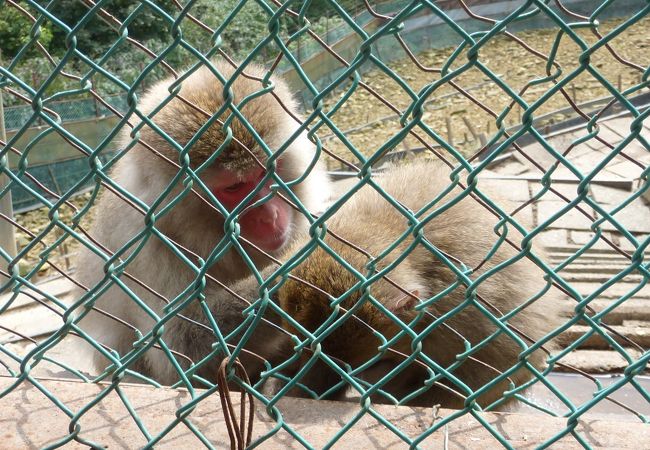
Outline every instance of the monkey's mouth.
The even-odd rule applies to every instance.
[[[264,238],[248,238],[250,241],[263,250],[271,252],[274,252],[279,250],[287,243],[289,235],[289,230],[287,229],[282,232],[264,236]]]
[[[272,198],[271,200],[249,211],[244,213],[240,220],[242,235],[260,248],[265,251],[276,252],[287,242],[292,225],[290,212],[287,207],[276,198]]]

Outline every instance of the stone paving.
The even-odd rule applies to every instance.
[[[564,269],[560,275],[583,295],[589,295],[630,265],[630,255],[636,247],[612,223],[605,221],[600,226],[602,237],[582,256]],[[632,197],[643,186],[642,173],[650,164],[650,152],[638,140],[633,140],[622,150],[629,158],[618,155],[605,164],[588,188],[587,196],[608,213]],[[574,208],[548,224],[545,232],[539,236],[548,249],[550,264],[560,264],[594,238],[592,227],[595,220],[602,217],[598,211],[585,201],[580,201],[581,212]],[[614,336],[634,359],[650,347],[650,285],[646,285],[631,298],[608,314],[604,321],[625,338]],[[517,204],[527,201],[543,189],[539,180],[543,172],[520,153],[513,154],[491,169],[481,182],[503,191]],[[608,144],[592,139],[573,148],[566,155],[567,160],[585,176],[595,170],[612,152],[610,145],[616,147],[630,134],[631,117],[621,117],[601,122],[598,135]],[[547,192],[527,208],[532,216],[534,225],[543,224],[578,196],[578,178],[566,167],[560,165],[552,177],[552,186],[558,193]],[[605,340],[595,335],[582,344],[579,351],[571,353],[563,361],[591,373],[610,373],[620,371],[628,365],[622,355],[610,349]],[[646,195],[635,199],[612,217],[640,242],[648,238],[650,231],[650,202]],[[590,304],[594,310],[601,311],[614,301],[638,286],[644,280],[640,273],[632,272],[601,294]],[[547,170],[557,161],[539,143],[523,147],[523,153]],[[586,134],[585,129],[551,138],[547,141],[560,153],[566,152],[573,141]],[[573,342],[591,329],[587,324],[573,327],[561,336],[564,343]],[[642,136],[650,141],[650,129],[643,127]],[[570,317],[573,303],[568,299],[566,314]],[[645,258],[647,262],[650,250],[645,250]]]
[[[639,141],[635,140],[626,145],[623,151],[630,159],[617,155],[601,169],[590,184],[587,195],[606,210],[610,211],[627,199],[641,186],[640,176],[650,163],[650,153]],[[494,184],[508,194],[513,201],[520,203],[543,190],[539,180],[543,172],[519,153],[513,153],[511,157],[491,168],[491,173],[486,173],[484,183]],[[575,147],[566,155],[566,159],[586,177],[613,152],[605,144],[592,139]],[[549,230],[567,230],[565,244],[584,244],[594,220],[574,209],[566,213],[548,226]],[[640,237],[650,233],[650,209],[647,202],[639,198],[612,216],[629,231]],[[616,147],[629,134],[631,118],[624,117],[609,120],[601,124],[599,135],[608,143]],[[578,179],[567,167],[559,166],[552,176],[552,187],[560,194],[571,200],[578,197]],[[568,204],[561,196],[549,191],[540,198],[533,207],[536,224],[542,223]],[[539,143],[524,147],[523,152],[546,171],[557,161]],[[586,134],[582,131],[560,135],[547,141],[559,152],[565,153],[574,140]],[[583,201],[578,204],[596,219],[601,217],[590,205]],[[619,234],[611,223],[605,222],[601,228]],[[650,130],[645,127],[641,135],[650,141]],[[560,245],[555,234],[548,244]],[[504,185],[504,178],[510,182]]]

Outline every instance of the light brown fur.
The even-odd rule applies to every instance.
[[[424,228],[423,236],[439,250],[461,261],[469,268],[477,268],[497,240],[494,230],[497,218],[473,198],[465,198],[430,221]],[[369,186],[365,186],[328,221],[328,228],[376,257],[392,244],[408,227],[407,219]],[[347,310],[356,307],[355,318],[348,318],[321,342],[323,352],[356,368],[378,354],[381,341],[370,332],[370,327],[378,331],[389,341],[403,328],[368,301],[357,306],[361,293],[357,290],[340,304]],[[433,330],[422,341],[422,353],[444,367],[449,367],[465,349],[463,342],[450,328],[466,338],[472,345],[476,345],[496,330],[496,326],[474,306],[469,306]],[[447,171],[439,164],[428,162],[393,167],[376,180],[394,199],[416,212],[443,191],[450,182]],[[545,286],[542,270],[525,258],[494,274],[478,287],[479,295],[505,315]],[[387,276],[394,282],[425,301],[456,282],[458,277],[431,252],[420,244]],[[468,358],[451,372],[472,390],[477,390],[517,363],[519,354],[525,349],[507,335],[501,334],[471,356],[492,366],[496,371]],[[279,290],[279,301],[283,309],[311,333],[334,313],[330,298],[296,280],[288,280]],[[338,298],[359,281],[323,249],[319,248],[293,270],[293,274]],[[559,324],[558,297],[554,287],[547,294],[515,315],[507,322],[537,341]],[[370,287],[370,294],[407,324],[416,316],[414,300],[385,280],[379,279]],[[423,386],[428,375],[421,365],[412,363],[383,387],[398,399]],[[461,407],[467,391],[443,377],[438,381],[463,394],[457,396],[436,385],[410,403],[426,405],[441,404],[447,407]],[[321,394],[341,380],[340,376],[320,362],[300,381]],[[367,257],[329,236],[325,240],[327,245],[362,274],[367,275]],[[380,362],[360,375],[369,382],[376,382],[404,361],[404,357],[394,352],[386,352]],[[428,311],[438,318],[465,301],[465,287],[461,286],[429,306]],[[517,253],[505,242],[490,261],[468,277],[473,280]],[[504,381],[477,399],[482,406],[486,406],[501,396],[508,383]],[[412,234],[377,265],[380,270],[401,255],[412,242]],[[390,347],[405,355],[412,355],[413,339],[406,334]],[[520,369],[509,376],[516,386],[532,378],[529,369]],[[544,352],[538,351],[528,357],[527,362],[538,369],[544,366]],[[425,315],[413,328],[419,334],[435,319]],[[457,187],[433,208],[438,207],[463,192]],[[283,327],[304,339],[304,335],[286,320]],[[510,225],[509,238],[517,242],[517,234]],[[293,254],[305,244],[298,243],[286,253]],[[490,197],[507,208],[500,195]],[[304,353],[303,364],[311,357],[312,353]],[[498,318],[501,313],[491,311]]]
[[[192,139],[206,122],[209,116],[220,110],[224,104],[224,96],[228,95],[218,77],[208,67],[202,67],[190,76],[190,82],[184,82],[179,93],[167,103],[165,107],[152,116],[155,124],[178,144],[184,146]],[[270,93],[260,96],[246,103],[239,111],[254,126],[255,130],[270,147],[281,144],[284,140],[276,138],[277,130],[283,130],[288,116],[278,101]],[[235,116],[230,125],[234,138],[216,162],[218,166],[237,172],[244,172],[257,164],[251,154],[265,163],[266,156],[258,143],[243,123]],[[230,106],[205,130],[191,149],[192,167],[196,168],[212,155],[217,148],[214,144],[223,142],[226,136],[222,124],[232,113]],[[266,88],[260,81],[240,75],[231,87],[232,96],[231,105],[236,106],[248,96]],[[142,99],[139,109],[143,114],[149,115],[169,94],[169,88],[172,80],[164,80],[153,87],[148,95]],[[178,152],[174,150],[159,132],[146,125],[141,132],[141,139],[174,161],[178,161]],[[285,83],[276,77],[271,77],[275,94],[280,98],[287,109],[295,112],[296,105]],[[234,69],[230,64],[223,62],[216,62],[215,67],[227,81],[233,75]],[[250,65],[243,71],[248,77],[263,78],[266,72],[261,66]]]
[[[112,181],[150,209],[157,201],[154,223],[148,223],[142,213],[109,190],[104,191],[95,207],[95,216],[89,234],[110,252],[90,251],[91,244],[81,250],[77,263],[77,279],[92,291],[80,293],[89,309],[91,304],[134,326],[143,334],[148,333],[158,320],[150,316],[128,293],[131,292],[161,318],[167,313],[163,310],[167,303],[192,298],[189,304],[178,312],[203,324],[209,323],[197,300],[200,279],[197,274],[201,267],[196,255],[205,261],[224,237],[224,217],[212,207],[178,182],[167,196],[162,196],[179,170],[146,147],[148,146],[175,162],[181,161],[178,151],[148,124],[139,131],[140,142],[133,141],[126,129],[120,139],[124,148],[132,146],[120,159],[109,174]],[[174,79],[170,78],[159,83],[145,94],[138,105],[138,111],[183,147],[209,118],[178,98],[171,99],[158,113],[150,114],[161,104],[166,102]],[[276,151],[299,127],[270,93],[265,93],[241,108],[241,112],[268,146]],[[190,356],[194,361],[210,352],[216,339],[214,333],[180,318],[173,318],[165,325],[163,338],[171,349]],[[224,104],[223,85],[208,68],[202,67],[183,81],[180,95],[211,116]],[[79,323],[94,339],[124,355],[132,350],[136,333],[113,319],[92,311]],[[280,156],[283,165],[278,170],[284,182],[291,182],[303,174],[316,153],[304,132]],[[322,166],[317,163],[306,180],[291,189],[309,211],[321,209],[329,193],[329,182]],[[201,177],[216,177],[225,169],[242,174],[256,165],[255,159],[233,139],[212,165],[202,173]],[[163,351],[151,348],[129,367],[166,384],[177,381],[179,377]],[[225,283],[230,283],[251,273],[236,248],[231,248],[207,269],[207,273]],[[223,143],[224,135],[221,124],[215,121],[189,150],[190,167],[196,169]],[[241,310],[246,306],[238,303],[235,309],[219,303],[232,301],[231,296],[218,295],[219,289],[208,280],[205,295],[218,323],[226,323],[233,327],[242,320]],[[233,136],[246,145],[264,165],[267,159],[259,144],[239,121],[235,120],[231,125]],[[261,82],[240,76],[232,84],[233,104],[264,88]],[[273,77],[274,91],[289,110],[295,112],[295,104],[287,86],[281,79]],[[308,225],[301,214],[290,210],[291,239]],[[154,230],[138,253],[122,270],[138,280],[134,282],[117,269],[143,241],[146,229]],[[259,269],[268,265],[270,260],[243,243],[244,248]],[[227,62],[215,61],[214,66],[227,80],[235,72]],[[105,275],[108,259],[121,249],[120,260],[114,261],[111,276]],[[261,78],[265,71],[260,66],[248,65],[244,72]],[[93,357],[99,371],[109,364],[106,359],[95,351]],[[215,358],[202,373],[214,379]],[[178,251],[190,261],[186,263],[169,248],[177,245]],[[207,194],[194,182],[193,187],[201,196]],[[177,202],[170,211],[161,212],[172,201]],[[178,358],[181,367],[188,368],[187,361]],[[109,283],[113,284],[105,292],[100,289]],[[228,111],[219,119],[227,120]],[[143,288],[140,284],[144,284],[156,292]]]

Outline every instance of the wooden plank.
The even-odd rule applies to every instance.
[[[650,301],[647,299],[639,299],[633,298],[626,301],[607,314],[604,320],[606,324],[615,325],[621,325],[623,321],[632,319],[642,321],[647,321],[650,327]],[[613,300],[594,300],[589,305],[595,312],[600,312],[612,305]],[[567,308],[563,313],[568,317],[574,317],[574,308]]]
[[[608,288],[597,297],[600,299],[617,299],[628,294],[638,287],[638,283],[618,282]],[[585,296],[589,295],[602,287],[602,282],[597,282],[585,280],[578,282],[570,282],[571,286],[578,291],[581,295]],[[634,294],[634,299],[650,299],[650,284],[647,284]]]

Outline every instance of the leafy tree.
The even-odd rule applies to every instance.
[[[189,12],[214,30],[219,28],[234,10],[242,6],[221,32],[220,47],[233,57],[242,60],[260,43],[269,36],[269,22],[273,12],[263,8],[259,3],[251,0],[242,5],[240,0],[198,0]],[[128,20],[129,36],[143,43],[156,55],[166,51],[176,43],[168,23],[159,12],[135,0],[114,0],[105,4],[104,8],[120,21]],[[105,53],[118,38],[118,31],[96,14],[75,32],[77,48],[95,60]],[[31,22],[14,7],[8,6],[0,0],[0,49],[10,58],[29,40]],[[102,67],[125,83],[131,85],[151,62],[151,56],[131,44],[125,43],[103,62]],[[38,88],[51,74],[53,67],[48,61],[36,54],[32,57],[22,59],[14,70],[18,77],[33,88]],[[79,0],[61,0],[50,3],[48,8],[57,19],[71,27],[76,26],[88,12],[88,8]],[[57,61],[66,51],[66,31],[55,21],[45,21],[42,26],[39,41],[45,45]],[[180,23],[183,39],[195,49],[205,54],[214,47],[214,39],[210,32],[186,18]],[[191,52],[177,44],[165,57],[165,62],[179,71],[197,60]],[[123,94],[124,88],[98,72],[91,80],[94,88],[102,95]],[[51,82],[46,94],[81,88],[76,80],[59,75]],[[280,19],[279,37],[284,41],[301,27],[298,19],[285,14]],[[324,33],[327,24],[331,29],[338,20],[325,16],[315,17],[310,8],[307,16],[313,30],[320,34]],[[169,74],[162,65],[157,65],[142,79],[138,89],[143,89]],[[92,69],[78,58],[71,58],[66,65],[66,72],[82,76]],[[271,41],[256,57],[256,62],[264,62],[276,55],[277,47]],[[172,0],[160,0],[155,3],[172,17],[178,18],[179,10]],[[293,52],[299,47],[313,44],[313,39],[306,34],[288,45]],[[295,2],[290,7],[295,11],[300,9],[301,3]],[[278,8],[270,1],[269,5],[274,11]],[[35,0],[45,5],[47,0]]]
[[[272,15],[261,7],[257,2],[248,1],[226,26],[221,35],[221,48],[231,55],[241,59],[248,55],[252,50],[270,34],[269,25]],[[191,12],[197,18],[213,29],[219,28],[240,3],[240,0],[222,0],[218,2],[207,0],[197,2]],[[187,20],[181,26],[185,40],[198,50],[205,52],[212,46],[209,33]],[[288,14],[283,14],[279,21],[279,35],[284,41],[291,34],[299,30],[302,26],[299,19]],[[306,18],[311,22],[311,29],[324,33],[327,14],[323,15],[314,14],[311,6]],[[262,58],[268,56],[276,47],[271,43],[261,51]],[[301,2],[294,2],[291,6],[292,11],[300,11]],[[321,0],[322,11],[330,7]],[[276,6],[269,1],[267,4],[277,10]],[[349,2],[362,0],[343,0]]]
[[[31,38],[30,34],[33,24],[24,14],[17,9],[0,1],[0,49],[4,58],[13,58],[18,52]],[[52,32],[48,24],[43,24],[40,28],[39,42],[47,47],[52,39]]]
[[[309,16],[317,19],[327,17],[337,16],[338,12],[333,8],[329,0],[312,0],[308,10]],[[337,3],[350,14],[354,14],[358,11],[362,11],[366,9],[363,0],[337,0]],[[298,2],[292,9],[296,10],[300,4]],[[374,0],[371,4],[377,3]]]
[[[128,26],[129,36],[139,41],[146,41],[152,39],[164,39],[169,33],[169,27],[164,15],[145,4],[131,0],[115,0],[105,4],[103,9],[123,23],[128,17],[130,21]],[[114,24],[104,20],[98,12],[83,25],[75,34],[77,41],[77,47],[82,51],[92,57],[96,56],[104,52],[118,39],[119,33]],[[89,8],[79,0],[61,0],[52,4],[50,11],[62,22],[71,28],[79,24],[88,12]],[[61,27],[55,27],[54,32],[54,52],[59,53],[65,50],[66,46],[67,31]],[[156,4],[160,9],[172,16],[178,11],[174,5],[173,0],[157,0]],[[140,8],[134,16],[130,17],[136,8]],[[50,1],[38,0],[44,5]]]
[[[255,2],[248,1],[226,26],[221,35],[221,48],[230,54],[241,58],[254,49],[256,45],[269,35],[268,25],[271,15]],[[196,4],[190,13],[214,30],[220,27],[239,4],[241,0],[223,0],[216,2],[205,0]],[[181,26],[185,40],[198,50],[204,52],[213,46],[210,34],[201,28],[187,20]]]

